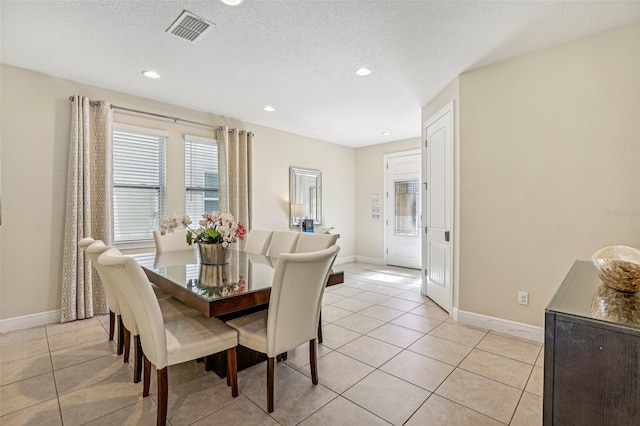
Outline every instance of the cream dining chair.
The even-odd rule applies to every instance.
[[[311,233],[302,232],[298,239],[295,251],[297,253],[313,252],[325,249],[336,244],[338,236],[337,234]],[[322,318],[320,312],[320,318],[318,324],[318,343],[323,343],[322,324]]]
[[[297,242],[295,253],[302,253],[322,250],[336,244],[338,235],[336,234],[314,233],[301,232]]]
[[[160,230],[154,230],[154,240],[157,252],[162,252],[184,250],[195,250],[195,245],[189,245],[186,240],[187,230],[186,228],[178,228],[167,232],[163,236]]]
[[[273,231],[264,229],[259,229],[255,228],[250,230],[246,237],[244,249],[247,253],[257,254],[262,255],[266,255],[272,238]]]
[[[109,309],[109,340],[113,341],[114,335],[117,321],[117,340],[116,344],[117,348],[117,354],[121,355],[123,351],[123,330],[120,315],[120,310],[116,296],[112,287],[101,275],[97,268],[95,268],[96,264],[92,258],[86,252],[87,248],[97,241],[90,237],[85,237],[78,242],[78,244],[81,249],[90,259],[100,278],[107,297],[107,302]]]
[[[141,380],[142,366],[142,354],[139,337],[139,331],[135,319],[127,301],[114,281],[105,271],[104,267],[99,263],[98,259],[101,254],[112,248],[106,245],[102,241],[98,240],[86,248],[86,252],[91,260],[92,264],[100,276],[105,288],[109,288],[118,308],[119,321],[118,326],[119,341],[118,354],[123,354],[123,360],[126,364],[129,360],[131,341],[131,336],[133,336],[134,342],[134,371],[133,380],[135,384]],[[158,298],[156,293],[153,292],[159,303],[164,321],[171,321],[186,316],[191,316],[200,315],[199,311],[189,307],[173,297],[166,297]],[[154,286],[147,279],[147,285],[151,290]]]
[[[157,425],[166,425],[168,400],[168,366],[185,362],[223,351],[227,351],[227,360],[228,382],[231,386],[233,398],[238,395],[236,349],[238,338],[237,332],[218,319],[201,316],[188,316],[165,322],[157,299],[149,286],[145,273],[135,259],[123,255],[114,247],[101,254],[98,261],[111,281],[115,283],[120,295],[124,296],[132,312],[140,332],[141,345],[144,352],[144,369],[143,396],[149,396],[151,364],[155,365],[157,372]]]
[[[259,352],[266,353],[268,357],[267,370],[267,404],[268,412],[274,412],[274,360],[276,356],[293,349],[306,342],[310,344],[310,366],[313,385],[318,384],[316,341],[321,301],[327,279],[340,248],[335,245],[324,250],[310,253],[284,253],[279,256],[274,274],[268,309],[257,312],[228,321],[227,324],[237,330],[239,344]]]
[[[283,253],[292,253],[295,249],[299,236],[300,232],[284,231],[278,231],[273,231],[273,232],[267,255],[271,257],[276,257]]]

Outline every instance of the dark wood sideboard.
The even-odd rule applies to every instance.
[[[618,292],[604,286],[596,274],[595,268],[590,262],[576,261],[546,309],[545,320],[543,424],[547,426],[556,425],[629,425],[640,426],[640,293],[633,294]]]

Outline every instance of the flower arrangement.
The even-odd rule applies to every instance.
[[[199,221],[200,228],[195,230],[191,227],[192,221],[188,215],[181,216],[175,215],[162,218],[160,224],[161,234],[164,235],[168,232],[173,232],[174,229],[181,225],[187,228],[186,240],[189,245],[193,243],[214,244],[220,244],[224,247],[236,242],[245,238],[246,234],[246,229],[242,223],[238,221],[229,213],[219,212],[207,212],[202,215],[202,220]]]

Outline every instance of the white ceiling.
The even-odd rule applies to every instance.
[[[18,1],[0,0],[2,63],[275,128],[353,147],[357,147],[420,136],[421,108],[458,75],[469,70],[640,20],[640,2],[589,1],[541,2],[520,1],[502,2],[476,1],[290,1],[246,0],[240,6],[230,7],[216,0],[198,1],[167,0],[105,1]],[[215,23],[215,27],[195,45],[164,32],[184,9]],[[153,81],[140,75],[144,69],[157,70],[163,78]],[[353,72],[362,65],[373,69],[371,76],[359,77]],[[274,105],[276,112],[263,111],[264,105]]]

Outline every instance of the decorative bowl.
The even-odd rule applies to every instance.
[[[596,251],[592,256],[592,261],[596,268],[598,275],[605,285],[616,290],[633,293],[640,291],[640,250],[631,247],[623,246],[609,246]]]

